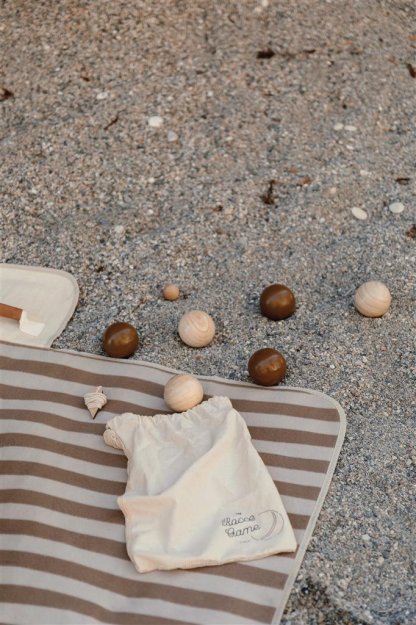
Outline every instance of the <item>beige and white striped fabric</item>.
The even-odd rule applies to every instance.
[[[123,516],[117,505],[116,497],[124,492],[126,481],[126,460],[123,453],[105,446],[102,435],[106,422],[116,414],[131,412],[149,415],[166,411],[163,400],[163,388],[173,371],[149,363],[116,360],[83,354],[1,343],[1,484],[0,488],[1,590],[1,622],[13,624],[57,624],[114,623],[118,625],[174,625],[179,624],[238,625],[278,623],[328,489],[345,433],[345,417],[338,403],[321,393],[288,387],[262,388],[217,378],[202,378],[206,396],[226,395],[246,420],[254,443],[278,488],[294,529],[299,545],[296,554],[273,556],[259,560],[189,570],[159,571],[139,575],[126,554]],[[102,384],[109,402],[93,422],[83,403],[83,394]]]

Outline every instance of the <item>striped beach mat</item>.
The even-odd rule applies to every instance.
[[[0,563],[1,623],[58,624],[113,623],[119,625],[174,625],[179,624],[234,625],[279,623],[330,483],[345,434],[345,415],[337,402],[319,392],[289,387],[265,388],[213,377],[201,377],[207,397],[226,394],[247,422],[254,445],[267,467],[279,491],[298,540],[298,552],[245,562],[183,570],[137,573],[126,553],[123,516],[115,499],[124,492],[127,478],[125,457],[122,452],[106,446],[102,436],[106,422],[115,415],[126,412],[150,415],[166,411],[163,399],[163,387],[174,371],[151,363],[118,360],[66,351],[1,343],[1,410]],[[93,422],[83,402],[83,395],[101,384],[109,400]]]

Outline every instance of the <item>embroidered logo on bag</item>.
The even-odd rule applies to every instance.
[[[272,509],[268,509],[256,514],[244,515],[240,512],[232,516],[223,518],[221,523],[227,536],[234,539],[240,539],[239,542],[246,542],[249,540],[267,540],[279,534],[283,530],[284,522],[282,515],[277,511]]]

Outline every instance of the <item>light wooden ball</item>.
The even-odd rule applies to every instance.
[[[391,303],[391,295],[388,288],[381,281],[370,281],[361,285],[355,292],[354,301],[356,309],[363,315],[367,317],[380,317],[388,311]]]
[[[183,315],[183,316],[180,320],[178,330],[180,337],[184,343],[192,347],[203,347],[209,344],[215,336],[215,324],[213,320],[206,312],[199,310],[191,310]]]
[[[178,299],[180,295],[180,292],[178,286],[174,284],[169,284],[164,287],[163,291],[163,295],[166,300],[173,301]]]
[[[201,402],[203,398],[203,387],[197,378],[189,374],[179,374],[181,375],[176,375],[169,380],[164,389],[164,401],[169,407],[171,409],[176,412],[182,412],[188,410]]]

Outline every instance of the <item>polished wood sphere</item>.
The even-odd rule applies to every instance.
[[[270,386],[279,384],[286,374],[286,361],[282,354],[273,348],[263,348],[254,353],[249,360],[248,369],[250,377],[258,384],[264,386]]]
[[[296,310],[296,301],[293,293],[287,286],[280,284],[272,284],[264,289],[260,297],[260,306],[262,314],[273,320],[281,320],[290,316]]]
[[[362,284],[356,291],[354,297],[354,303],[357,310],[363,315],[367,317],[380,317],[386,313],[390,307],[391,301],[391,295],[389,290],[381,281],[369,281]]]
[[[172,377],[165,386],[164,393],[164,401],[170,408],[176,412],[182,412],[188,410],[201,402],[203,398],[203,387],[197,378],[189,374],[180,374]]]
[[[203,347],[207,345],[213,340],[215,333],[215,324],[212,318],[206,312],[199,310],[191,310],[184,314],[180,320],[178,330],[180,337],[184,343],[192,347]]]
[[[178,286],[174,284],[169,284],[164,287],[163,291],[163,295],[165,299],[169,301],[173,301],[178,299],[180,295],[180,292]]]
[[[137,348],[139,344],[139,337],[135,328],[130,324],[123,322],[115,322],[106,329],[103,338],[103,347],[107,354],[113,357],[120,358],[124,358],[130,356]]]

